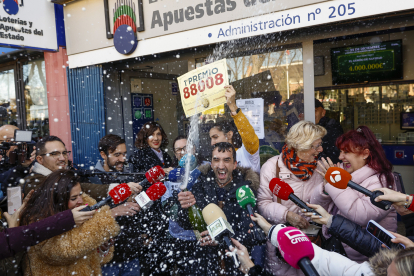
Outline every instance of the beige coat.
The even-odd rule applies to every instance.
[[[71,276],[73,275],[80,276],[101,275],[101,265],[111,260],[113,253],[113,246],[107,256],[101,257],[96,249],[109,239],[114,237],[119,233],[120,229],[114,218],[112,216],[108,205],[97,210],[92,218],[81,225],[61,235],[45,241],[29,249],[24,261],[25,275],[40,276],[58,275],[61,276]],[[85,194],[83,196],[84,203],[95,204],[95,200]]]

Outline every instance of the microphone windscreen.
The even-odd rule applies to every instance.
[[[196,181],[199,177],[201,175],[201,171],[197,169],[195,169],[190,173],[187,186],[187,190],[191,190],[192,186],[194,185]]]
[[[246,185],[241,187],[236,191],[236,198],[239,204],[242,208],[246,209],[246,205],[250,203],[253,208],[256,204],[256,199],[253,192],[249,186]]]
[[[184,168],[176,168],[172,170],[171,170],[168,176],[169,180],[169,181],[174,182],[182,182],[184,178],[185,170]]]
[[[339,189],[346,189],[348,185],[348,183],[352,178],[352,177],[348,172],[341,168],[337,167],[330,167],[327,171],[325,175],[325,178],[328,183],[335,187]]]
[[[155,201],[162,197],[165,193],[167,189],[165,185],[163,183],[159,182],[150,186],[145,192],[150,199],[150,200]]]
[[[197,161],[194,155],[188,154],[186,154],[181,158],[179,162],[179,166],[183,168],[187,168],[186,166],[187,158],[189,163],[190,161],[190,171],[194,170],[197,166]]]
[[[277,241],[281,254],[286,262],[296,269],[300,269],[299,264],[298,266],[299,261],[305,257],[308,257],[311,261],[314,257],[314,251],[312,243],[306,235],[301,231],[296,228],[292,227],[286,227],[279,230],[277,236]]]
[[[152,184],[160,181],[164,178],[165,174],[165,173],[161,166],[157,166],[153,167],[145,173],[146,179]]]
[[[125,200],[131,195],[131,191],[129,186],[125,183],[115,186],[113,189],[112,188],[109,192],[109,197],[110,195],[112,199],[114,203],[114,204],[118,204],[124,201]]]
[[[209,203],[202,211],[202,214],[205,222],[206,222],[207,225],[209,225],[216,220],[221,217],[227,221],[227,219],[224,213],[220,207],[213,203]]]
[[[293,189],[285,182],[278,178],[273,178],[270,182],[269,184],[269,188],[272,192],[275,195],[279,198],[283,200],[289,200],[289,195],[293,193],[294,193]]]

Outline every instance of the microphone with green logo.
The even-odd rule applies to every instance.
[[[236,198],[239,204],[243,209],[247,209],[249,213],[250,216],[254,216],[254,212],[253,208],[256,204],[256,199],[253,192],[250,188],[250,187],[246,185],[237,189],[236,194]],[[266,242],[266,238],[265,234],[261,228],[257,226],[255,222],[252,220],[253,227],[251,230],[255,239],[261,243],[262,243]]]

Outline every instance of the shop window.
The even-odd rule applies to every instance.
[[[45,66],[44,59],[39,59],[35,60],[29,61],[23,65],[24,90],[25,106],[27,130],[33,130],[33,139],[36,140],[49,135],[49,120],[47,96]]]
[[[235,87],[237,94],[236,99],[245,99],[258,98],[263,99],[264,136],[260,140],[260,153],[262,166],[266,160],[280,153],[283,146],[287,132],[293,125],[304,118],[303,87],[303,71],[302,48],[295,48],[287,50],[271,51],[264,49],[255,50],[250,54],[242,53],[244,54],[233,53],[227,59],[228,74],[230,83]],[[204,112],[200,122],[202,125],[200,132],[201,142],[209,143],[208,135],[208,131],[214,123],[218,121],[231,119],[229,112],[224,105]],[[202,67],[206,62],[205,58],[196,59],[196,67]],[[204,147],[204,151],[207,151],[202,155],[209,156],[209,147]]]
[[[8,124],[12,124],[17,125],[17,110],[16,101],[15,78],[15,74],[14,69],[9,69],[11,70],[0,71],[0,126]]]
[[[345,89],[323,90],[319,90],[315,91],[315,97],[322,102],[327,112],[327,116],[339,120],[345,132],[349,130],[354,129],[360,125],[366,125],[372,130],[380,142],[395,141],[405,142],[412,137],[406,137],[405,131],[400,129],[401,112],[414,112],[414,84],[400,84],[398,85],[386,85],[366,87],[361,87]]]

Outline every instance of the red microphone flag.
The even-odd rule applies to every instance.
[[[298,264],[301,259],[308,257],[311,261],[314,257],[314,251],[312,243],[306,235],[301,231],[296,228],[292,227],[286,227],[278,230],[277,237],[278,247],[282,255],[286,262],[296,269],[300,269]]]
[[[294,193],[293,189],[285,182],[278,178],[273,178],[270,182],[269,184],[269,188],[272,192],[275,195],[279,198],[283,200],[289,200],[289,195],[293,193]]]
[[[348,172],[341,168],[337,167],[330,167],[327,171],[325,175],[325,178],[328,183],[335,187],[339,189],[346,189],[348,185],[348,183],[352,178],[352,177]]]
[[[146,193],[150,200],[155,201],[162,197],[165,193],[167,189],[166,190],[166,186],[163,183],[159,182],[152,185],[147,189],[145,193]]]
[[[165,174],[165,173],[161,166],[156,166],[152,168],[145,173],[146,179],[152,184],[160,181],[164,178]]]
[[[112,188],[109,192],[109,197],[110,195],[112,199],[114,204],[118,204],[125,200],[131,195],[131,191],[129,186],[125,183],[115,186],[113,189]]]

